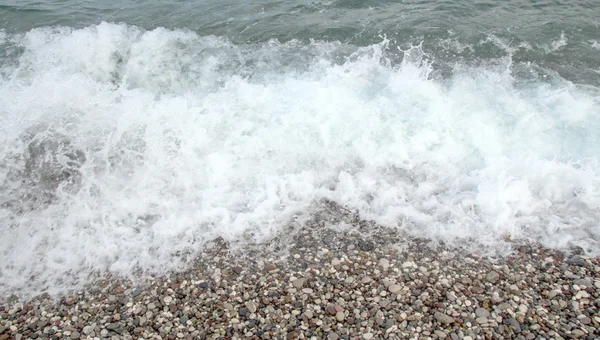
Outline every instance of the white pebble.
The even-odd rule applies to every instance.
[[[402,287],[399,285],[390,285],[388,288],[391,293],[395,293],[401,290]]]
[[[388,269],[390,265],[388,260],[384,258],[383,258],[379,260],[379,265],[385,270],[387,270]]]

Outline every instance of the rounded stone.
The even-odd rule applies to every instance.
[[[487,318],[490,316],[490,312],[487,310],[483,308],[480,307],[476,309],[475,313],[478,318]]]
[[[399,285],[390,285],[388,288],[388,289],[391,293],[395,293],[401,290],[402,287]]]

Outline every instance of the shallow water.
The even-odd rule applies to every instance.
[[[600,11],[592,2],[514,1],[508,4],[451,1],[209,2],[127,2],[3,1],[0,7],[0,253],[0,294],[56,292],[83,282],[92,271],[103,270],[126,275],[136,269],[159,273],[184,266],[181,255],[201,251],[204,242],[218,236],[233,240],[269,237],[293,220],[307,218],[324,197],[382,225],[490,253],[506,252],[506,235],[560,249],[577,246],[594,255],[600,254],[600,173],[599,156],[600,100]]]

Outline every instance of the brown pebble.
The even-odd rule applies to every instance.
[[[300,332],[296,330],[293,331],[287,334],[287,339],[298,339],[300,336]]]

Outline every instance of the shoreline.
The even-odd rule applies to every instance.
[[[371,338],[402,339],[501,339],[572,338],[591,339],[600,337],[600,260],[532,245],[515,244],[515,254],[495,261],[423,239],[409,237],[398,231],[375,226],[365,221],[351,222],[356,228],[341,230],[331,226],[331,215],[318,215],[301,227],[295,226],[268,242],[240,247],[231,246],[221,239],[199,256],[187,270],[152,279],[142,284],[120,279],[101,280],[80,291],[55,300],[46,295],[0,307],[0,340],[29,338],[112,339],[144,338],[149,339],[367,339]],[[369,230],[370,235],[361,234],[360,229]]]

